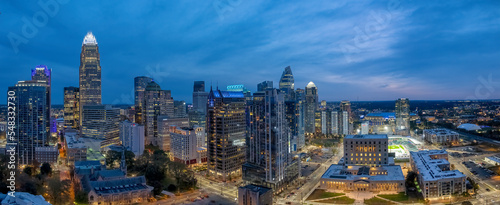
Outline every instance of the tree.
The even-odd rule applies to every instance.
[[[51,175],[52,173],[52,169],[50,164],[48,163],[43,163],[40,169],[40,173],[43,175]]]
[[[79,204],[88,204],[88,193],[84,192],[86,191],[80,190],[76,192],[75,197],[75,202]]]
[[[158,195],[161,194],[162,190],[163,192],[163,187],[161,183],[162,182],[157,181],[153,181],[151,185],[153,186],[153,193],[154,195]]]
[[[56,176],[49,178],[46,182],[47,185],[46,190],[47,197],[49,198],[51,203],[55,205],[61,204],[65,204],[69,201],[69,197],[70,181],[68,180],[61,181],[59,180],[59,176]]]
[[[121,157],[121,153],[116,151],[110,150],[108,151],[107,151],[105,160],[106,164],[109,169],[113,169],[115,167],[115,163],[116,161],[120,161]]]
[[[23,169],[23,173],[25,173],[29,176],[33,176],[34,172],[34,171],[33,167],[29,166],[27,166]]]
[[[414,182],[417,175],[415,172],[411,171],[407,173],[406,184],[407,187],[415,187],[415,186]]]

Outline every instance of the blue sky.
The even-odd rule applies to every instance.
[[[418,100],[457,99],[500,99],[500,1],[291,1],[227,0],[189,1],[88,1],[60,0],[54,13],[45,11],[43,7],[33,2],[0,1],[0,71],[5,74],[0,77],[0,93],[6,93],[8,86],[30,78],[30,70],[40,63],[53,69],[52,97],[55,104],[63,104],[63,86],[78,86],[79,57],[83,38],[89,30],[97,37],[101,55],[103,103],[133,103],[133,77],[144,75],[154,77],[162,88],[172,90],[173,99],[191,102],[193,80],[205,80],[207,85],[243,84],[252,91],[256,90],[256,84],[265,80],[273,80],[276,87],[284,67],[290,65],[294,74],[296,87],[304,88],[310,80],[318,86],[320,99],[329,100],[392,100],[402,97]],[[23,28],[32,23],[37,30],[23,32]],[[6,95],[0,95],[0,102],[6,102]]]

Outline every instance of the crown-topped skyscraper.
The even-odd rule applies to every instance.
[[[101,105],[101,72],[100,59],[99,48],[95,37],[92,32],[88,32],[83,41],[82,45],[82,49],[80,57],[79,78],[80,100],[80,111],[86,105]]]

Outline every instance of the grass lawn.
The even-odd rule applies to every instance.
[[[327,192],[324,190],[320,189],[316,189],[306,200],[311,200],[327,198],[339,196],[344,195],[343,193],[337,193]]]
[[[394,204],[394,203],[386,201],[376,197],[373,197],[373,198],[365,200],[364,199],[364,204],[371,205],[384,205],[388,204],[386,205]]]
[[[405,149],[403,145],[389,145],[388,148],[391,149],[398,149],[405,150]]]
[[[380,197],[394,201],[398,202],[407,201],[408,201],[409,197],[403,192],[400,192],[402,193],[387,195],[377,195]]]
[[[342,196],[344,197],[339,197],[337,198],[324,200],[318,201],[316,201],[320,203],[339,204],[352,204],[356,201],[355,200],[350,198],[346,196]]]

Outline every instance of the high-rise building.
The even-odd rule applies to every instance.
[[[46,112],[47,118],[48,119],[50,119],[51,103],[51,79],[52,69],[48,69],[47,66],[43,65],[37,65],[34,70],[33,68],[31,71],[31,80],[34,81],[41,81],[46,82],[47,86],[46,95],[47,103],[45,114]],[[46,122],[49,124],[46,126],[50,127],[50,122]]]
[[[272,89],[273,87],[273,81],[264,81],[260,83],[257,86],[257,91],[265,91],[267,89]]]
[[[171,137],[170,132],[171,132],[170,128],[171,126],[184,127],[189,127],[189,123],[188,118],[178,118],[170,117],[166,115],[162,115],[157,117],[158,125],[158,144],[159,148],[165,151],[169,152],[171,147],[171,143],[170,141]]]
[[[203,81],[194,81],[193,92],[205,92],[205,82]]]
[[[349,113],[348,111],[342,111],[342,113],[340,121],[342,133],[344,135],[348,135],[350,133]]]
[[[279,84],[279,88],[284,94],[285,92],[285,101],[289,101],[294,100],[294,95],[293,97],[294,91],[294,78],[290,66],[287,66],[284,70],[280,79]]]
[[[410,127],[409,123],[410,115],[410,103],[408,98],[401,98],[397,100],[396,101],[395,105],[396,125],[396,130],[397,134],[404,135],[409,135],[410,133]]]
[[[246,99],[243,92],[233,91],[222,91],[218,89],[214,90],[210,89],[207,106],[207,144],[208,170],[210,174],[220,179],[225,180],[231,179],[234,176],[240,176],[242,166],[245,160],[246,113]]]
[[[341,114],[340,118],[339,119],[339,123],[341,134],[346,135],[351,134],[352,130],[352,129],[351,103],[350,101],[345,100],[340,102],[340,110],[339,114]]]
[[[206,107],[208,94],[209,93],[205,92],[205,82],[203,81],[196,81],[194,82],[193,91],[193,110],[198,111],[199,111],[205,115],[206,113]]]
[[[195,130],[191,128],[172,126],[170,126],[170,151],[175,161],[188,165],[199,163],[197,160],[198,149],[197,144],[197,138]]]
[[[79,88],[77,87],[64,87],[64,126],[70,128],[72,128],[78,130],[80,129],[80,113],[79,98],[80,100],[79,92]]]
[[[158,134],[158,116],[165,115],[173,118],[174,116],[173,100],[171,96],[169,90],[161,90],[160,86],[154,81],[148,84],[145,90],[144,97],[144,120],[145,128],[146,144],[151,144],[157,146],[162,146],[160,138]]]
[[[82,49],[80,57],[79,78],[80,100],[80,111],[83,115],[83,106],[88,105],[99,105],[102,103],[101,94],[101,72],[100,59],[99,48],[96,39],[92,33],[88,32],[83,41],[82,45]],[[84,116],[80,116],[80,120],[82,120]],[[79,123],[82,125],[83,121]]]
[[[312,81],[310,82],[309,82],[305,89],[305,109],[304,111],[305,133],[310,134],[316,133],[315,132],[315,122],[316,112],[318,105],[318,95],[317,91],[318,91],[316,86]]]
[[[276,89],[269,89],[254,93],[252,102],[248,105],[249,109],[248,130],[246,139],[247,149],[246,163],[243,166],[243,179],[247,182],[272,188],[274,192],[280,192],[291,182],[296,178],[287,178],[286,171],[291,162],[290,141],[288,133],[287,123],[285,117],[285,106],[283,93]]]
[[[305,121],[304,123],[305,117],[305,90],[299,88],[295,91],[295,95],[296,123],[297,127],[295,132],[297,133],[296,141],[297,149],[298,150],[302,149],[305,145]]]
[[[331,124],[332,134],[337,135],[340,133],[339,128],[339,112],[336,110],[332,110],[330,114],[331,114]]]
[[[38,81],[20,81],[14,86],[8,87],[8,93],[15,92],[14,107],[16,128],[13,135],[16,136],[17,141],[12,141],[8,140],[8,143],[15,143],[18,156],[17,161],[18,164],[32,164],[35,160],[35,147],[40,147],[48,145],[50,119],[47,115],[48,100],[47,99],[47,83],[44,81]]]
[[[179,118],[183,118],[187,117],[187,109],[185,101],[174,101],[174,117]]]
[[[145,90],[148,84],[153,81],[153,79],[149,77],[144,76],[134,77],[134,85],[135,105],[135,122],[141,124],[145,123],[144,122],[144,104],[143,106],[144,100],[144,96]]]
[[[126,120],[120,123],[120,137],[121,145],[128,150],[133,152],[135,155],[137,157],[143,154],[145,147],[145,145],[144,126]]]
[[[199,126],[200,127],[205,127],[206,123],[206,118],[205,114],[204,114],[200,111],[195,110],[191,110],[188,114],[189,122],[189,127]]]
[[[101,148],[113,145],[119,144],[120,111],[120,108],[114,108],[110,105],[87,105],[83,107],[82,132],[82,136],[85,137],[101,140]]]

